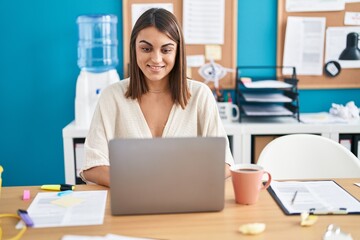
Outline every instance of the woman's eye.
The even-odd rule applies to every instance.
[[[143,47],[142,50],[144,52],[150,52],[152,50],[149,48]]]
[[[165,54],[171,53],[172,49],[162,49],[162,52]]]

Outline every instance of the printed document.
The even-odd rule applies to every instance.
[[[339,60],[339,57],[343,50],[345,49],[346,45],[347,38],[347,34],[351,32],[355,32],[359,33],[360,31],[360,27],[328,27],[326,31],[326,39],[325,58],[325,62],[332,61],[338,61],[341,66],[341,68],[360,68],[360,60]]]
[[[34,228],[53,227],[73,226],[90,225],[98,225],[103,224],[107,194],[107,190],[101,190],[97,191],[75,191],[69,194],[62,196],[58,196],[58,192],[42,192],[37,194],[27,211],[34,223]],[[17,224],[17,228],[22,227],[22,221]]]
[[[273,180],[268,191],[270,192],[286,214],[299,214],[303,212],[312,212],[315,214],[339,214],[356,213],[360,214],[360,202],[341,187],[333,181],[289,181],[281,182]]]
[[[183,0],[183,25],[185,44],[224,44],[225,13],[225,0]]]
[[[325,27],[326,19],[322,17],[288,17],[284,45],[283,66],[295,66],[298,75],[322,75],[323,71],[323,59],[324,47]],[[292,74],[292,70],[287,68],[283,68],[283,74],[288,75]]]

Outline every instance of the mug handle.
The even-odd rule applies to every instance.
[[[270,173],[266,171],[265,172],[264,170],[263,175],[266,174],[268,175],[268,179],[265,185],[262,185],[261,189],[266,189],[270,186],[272,178]]]
[[[235,109],[235,116],[232,116],[232,121],[237,121],[239,118],[239,114],[240,114],[238,106],[236,104],[232,104],[232,109]]]

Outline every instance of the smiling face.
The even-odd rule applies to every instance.
[[[163,80],[168,81],[169,75],[175,64],[177,48],[177,44],[170,38],[165,34],[161,32],[155,27],[147,27],[140,31],[136,39],[136,60],[139,67],[143,73],[148,84],[151,84],[151,81],[161,81]]]

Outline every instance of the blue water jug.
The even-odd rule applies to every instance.
[[[79,34],[78,49],[78,59],[77,63],[81,70],[98,73],[114,69],[118,63],[118,54],[117,49],[118,45],[117,34],[117,24],[118,20],[116,15],[82,15],[77,18]]]

